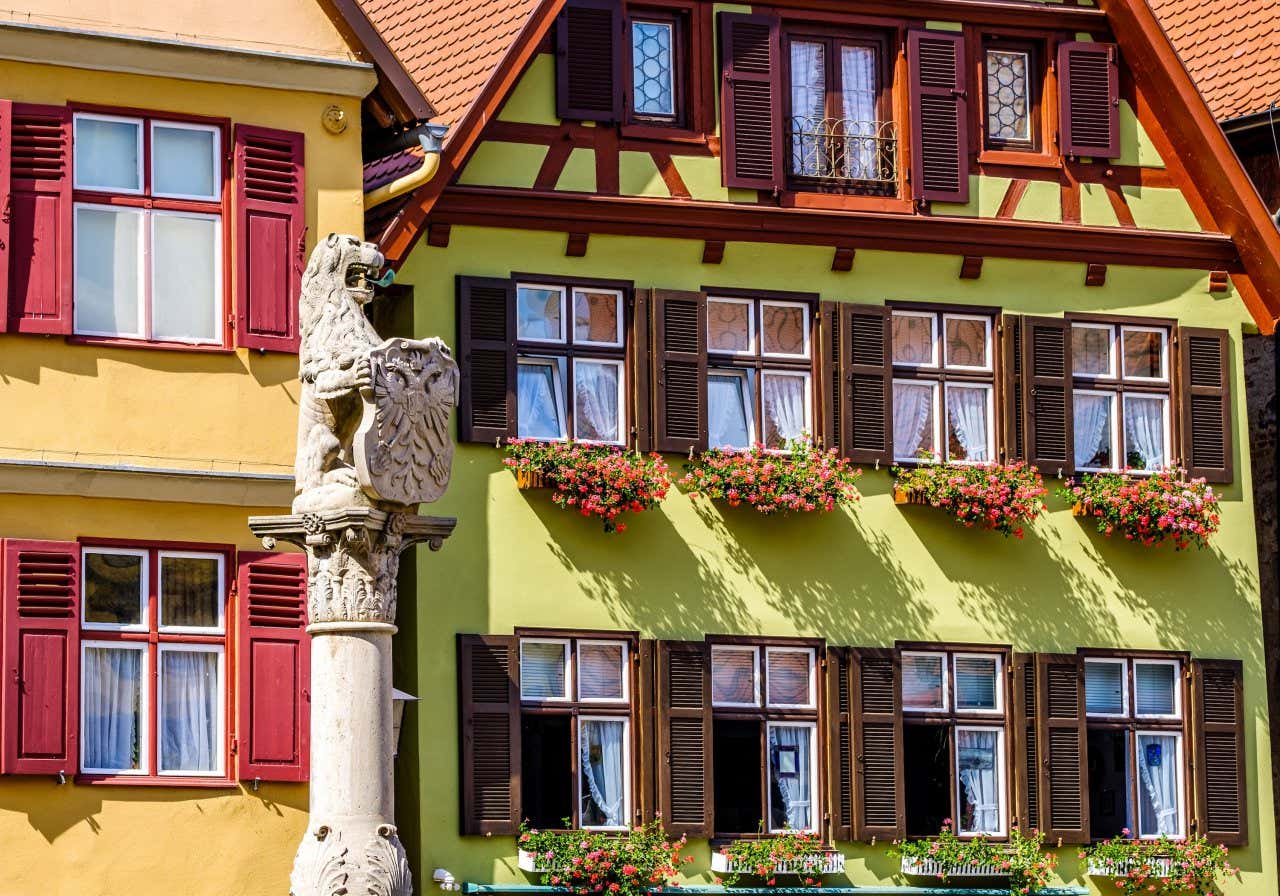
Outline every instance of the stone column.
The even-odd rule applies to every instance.
[[[281,540],[302,546],[308,554],[308,631],[311,635],[311,700],[310,823],[296,856],[290,883],[293,896],[408,896],[414,891],[409,868],[394,825],[393,739],[391,651],[397,602],[396,581],[400,551],[421,542],[436,550],[454,529],[455,520],[366,507],[251,518],[250,527],[270,550]]]

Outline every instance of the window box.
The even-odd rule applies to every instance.
[[[997,531],[1006,536],[1023,538],[1025,525],[1033,523],[1044,510],[1043,495],[1047,492],[1038,470],[1021,463],[974,463],[953,461],[945,463],[923,463],[913,467],[893,467],[895,503],[923,504],[941,509],[965,527]]]
[[[994,864],[964,865],[955,865],[931,859],[917,859],[904,856],[901,861],[901,873],[911,876],[936,877],[943,875],[950,877],[1003,877],[1009,874],[1008,870],[1002,870]]]
[[[927,496],[923,490],[917,488],[909,489],[895,488],[893,494],[895,504],[903,505],[906,504],[927,505],[930,503]]]
[[[1202,478],[1188,478],[1186,469],[1171,468],[1144,475],[1131,471],[1097,473],[1068,480],[1059,491],[1060,496],[1073,503],[1072,515],[1093,518],[1099,533],[1106,537],[1118,536],[1146,547],[1156,547],[1171,540],[1176,551],[1185,550],[1193,544],[1200,548],[1208,546],[1220,523],[1218,493]]]
[[[550,872],[554,870],[549,862],[541,856],[527,850],[521,849],[518,854],[518,868],[524,871],[533,873]]]
[[[1171,877],[1173,873],[1173,859],[1168,856],[1159,856],[1144,860],[1137,859],[1123,860],[1089,858],[1087,865],[1088,876],[1116,878],[1128,876],[1131,872],[1146,867],[1148,877]]]
[[[545,473],[539,470],[525,469],[516,468],[514,471],[518,489],[522,490],[541,489],[549,487]]]
[[[845,858],[843,853],[833,850],[823,850],[799,855],[792,859],[778,860],[772,874],[807,875],[822,875],[843,873],[845,869]],[[711,871],[724,874],[755,874],[755,869],[746,861],[737,859],[714,850],[711,856]]]

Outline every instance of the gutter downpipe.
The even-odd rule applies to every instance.
[[[431,180],[439,170],[443,140],[448,127],[441,124],[427,124],[418,136],[419,143],[425,153],[421,167],[385,184],[363,194],[363,206],[366,211],[414,190]]]

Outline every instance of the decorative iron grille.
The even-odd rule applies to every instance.
[[[791,174],[796,177],[867,183],[871,185],[896,185],[898,145],[897,129],[895,122],[857,121],[847,119],[795,116],[790,119],[788,128],[789,160]]]

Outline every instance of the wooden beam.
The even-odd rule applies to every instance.
[[[832,272],[847,272],[852,270],[855,257],[857,251],[852,247],[836,247],[833,257],[831,268]]]
[[[960,279],[976,279],[980,278],[983,264],[983,256],[964,256],[959,275]]]
[[[723,259],[726,243],[722,240],[705,240],[702,258],[702,264],[720,264]]]
[[[1029,181],[1023,178],[1016,178],[1011,181],[995,215],[999,219],[1012,219],[1016,213],[1018,206],[1027,190]]]
[[[1086,266],[1085,286],[1096,287],[1105,285],[1107,270],[1107,264],[1091,263]]]
[[[1212,294],[1221,293],[1225,293],[1229,291],[1229,276],[1227,271],[1223,270],[1215,270],[1210,272],[1209,279],[1208,292]]]
[[[428,223],[427,244],[432,247],[445,248],[449,246],[451,231],[451,225],[446,223],[434,222]]]
[[[582,232],[572,232],[568,234],[566,245],[565,255],[569,257],[584,257],[586,253],[590,234]]]

